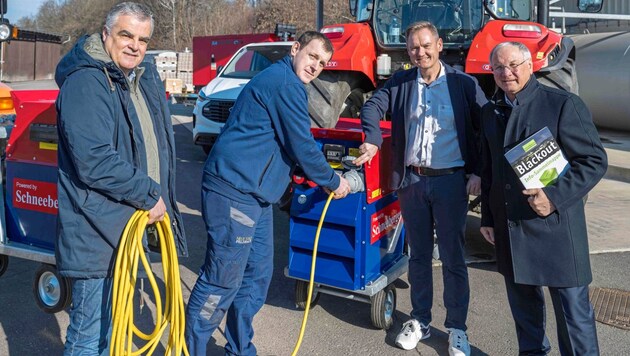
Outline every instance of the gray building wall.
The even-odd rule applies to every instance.
[[[594,17],[606,14],[619,15],[625,15],[630,16],[630,0],[604,0],[602,10],[594,16],[589,18],[574,18],[550,17],[550,25],[555,24],[555,28],[564,28],[566,33],[570,34],[585,33],[595,33],[619,31],[630,31],[630,20],[615,20],[599,19]],[[550,12],[556,12],[579,13],[577,5],[578,0],[562,0],[551,5]],[[554,8],[555,7],[560,7],[560,9]]]

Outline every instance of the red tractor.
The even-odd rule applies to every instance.
[[[491,75],[489,54],[496,44],[506,41],[518,41],[523,43],[531,50],[534,70],[538,79],[545,84],[578,93],[578,86],[575,65],[575,47],[571,39],[551,30],[546,26],[549,18],[549,0],[350,0],[350,9],[357,22],[353,23],[324,26],[321,31],[332,41],[335,52],[325,71],[308,86],[309,96],[309,111],[314,126],[334,127],[339,117],[357,117],[365,100],[394,72],[411,66],[406,49],[405,30],[411,23],[422,20],[428,20],[435,24],[444,43],[441,59],[451,65],[477,77],[481,86],[489,97],[494,91],[495,85]],[[597,12],[601,10],[603,0],[575,0],[581,12]]]

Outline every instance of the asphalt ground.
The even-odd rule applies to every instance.
[[[414,351],[404,351],[396,348],[393,341],[401,325],[408,317],[411,308],[406,274],[393,283],[397,289],[397,303],[394,326],[387,331],[373,328],[370,318],[370,304],[324,294],[310,313],[300,355],[447,355],[447,334],[443,325],[445,310],[441,299],[443,290],[440,266],[433,268],[434,289],[433,326],[432,337],[420,343]],[[69,317],[65,311],[52,315],[41,312],[37,307],[32,293],[33,277],[39,263],[10,257],[8,269],[0,278],[0,355],[58,355],[62,353]],[[469,233],[467,239],[471,260],[484,261],[469,264],[471,295],[468,323],[468,333],[474,355],[517,355],[516,335],[507,302],[501,275],[496,272],[491,249],[478,235],[478,216],[471,213],[469,217]],[[628,210],[630,203],[630,183],[604,178],[590,194],[587,209],[590,236],[591,260],[594,277],[593,286],[630,290],[630,279],[627,272],[630,261],[630,222]],[[283,212],[275,210],[275,234],[274,275],[266,303],[254,321],[255,334],[254,339],[259,355],[290,355],[297,339],[303,312],[295,307],[294,280],[285,277],[283,271],[288,259],[288,216]],[[199,191],[201,172],[205,156],[202,150],[191,143],[190,122],[190,108],[177,106],[173,109],[178,158],[178,201],[183,214],[191,255],[179,261],[185,302],[195,282],[197,273],[205,254],[206,238],[200,211]],[[625,330],[598,323],[598,336],[602,355],[626,355],[630,350],[630,332]],[[144,331],[152,330],[155,310],[151,293],[138,293],[146,296],[145,305],[141,313],[136,303],[137,323]],[[208,355],[222,355],[225,342],[222,325],[214,334],[209,344]],[[548,299],[548,334],[553,348],[551,355],[557,355],[555,325],[551,303]],[[160,263],[153,263],[153,269],[160,275]],[[628,151],[621,150],[621,161],[630,162],[624,158]],[[155,354],[163,354],[165,349],[159,348]]]

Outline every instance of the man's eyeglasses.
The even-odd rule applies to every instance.
[[[518,67],[525,63],[528,59],[526,59],[521,62],[517,64],[513,63],[506,66],[500,65],[491,67],[492,71],[497,74],[503,73],[505,69],[507,69],[513,73],[515,73],[518,69]]]

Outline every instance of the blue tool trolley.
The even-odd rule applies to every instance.
[[[5,178],[2,182],[4,194],[0,194],[0,277],[7,269],[9,257],[25,259],[42,263],[34,275],[33,288],[36,303],[41,310],[48,313],[55,313],[65,309],[71,303],[71,292],[70,281],[58,273],[54,254],[58,208],[57,189],[57,135],[55,102],[58,90],[12,91],[16,115],[0,117],[0,151],[1,155],[0,176]]]
[[[407,271],[409,258],[404,249],[404,231],[399,203],[396,194],[381,187],[386,181],[379,178],[389,174],[387,165],[380,167],[375,162],[361,170],[365,190],[349,195],[343,199],[331,201],[320,234],[315,275],[315,286],[312,300],[314,305],[320,293],[328,294],[370,303],[372,324],[378,328],[387,329],[393,324],[393,315],[396,308],[396,290],[392,283]],[[285,272],[286,276],[296,279],[295,299],[298,307],[305,308],[306,304],[315,236],[318,223],[325,205],[328,195],[323,189],[305,184],[295,184],[290,214],[289,262]],[[314,131],[314,136],[331,164],[340,173],[346,173],[347,169],[335,164],[336,157],[356,154],[358,146],[362,143],[363,137],[355,125],[337,130]],[[326,152],[328,145],[342,152],[338,154]],[[374,160],[385,161],[382,155]]]

